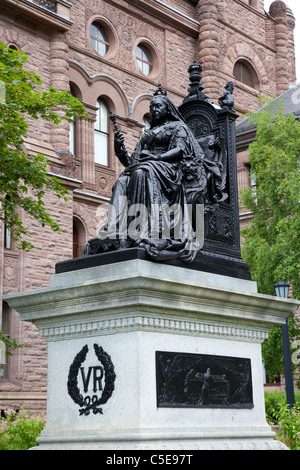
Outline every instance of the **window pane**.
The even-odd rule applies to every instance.
[[[71,122],[69,125],[69,142],[70,152],[73,154],[71,155],[75,155],[75,126],[74,122]]]
[[[94,127],[97,130],[107,133],[108,131],[108,111],[107,107],[103,101],[99,100],[98,99],[97,104],[96,121]]]
[[[138,47],[137,45],[136,52],[136,57],[140,59],[142,59],[142,53],[143,55],[142,50],[139,46]]]
[[[139,45],[136,49],[136,55],[137,63],[140,69],[145,75],[149,75],[151,73],[153,64],[152,63],[152,59],[150,51],[144,46]]]
[[[5,233],[4,235],[5,239],[4,246],[6,249],[11,249],[11,233],[10,229],[5,226]]]
[[[102,43],[103,42],[96,41],[97,43],[96,49],[99,54],[103,56],[107,53],[107,48],[106,44]]]
[[[235,64],[233,74],[236,79],[250,87],[255,88],[255,72],[251,67],[251,66],[241,61],[239,61]]]
[[[143,72],[143,62],[139,60],[137,60],[138,65],[141,71]]]
[[[103,28],[98,25],[94,23],[94,24],[91,25],[90,30],[90,35],[92,44],[95,49],[99,54],[103,56],[107,53],[109,45],[109,42],[108,37]]]
[[[96,37],[97,35],[97,29],[96,25],[92,24],[90,28],[90,32],[91,36],[92,36]]]
[[[143,72],[145,75],[149,75],[151,71],[151,66],[149,64],[145,63],[143,65]]]
[[[103,101],[98,102],[98,103],[100,106],[100,130],[107,133],[108,131],[108,113],[107,108]]]
[[[94,135],[95,133],[95,163],[98,163],[107,166],[108,164],[108,135],[103,133],[96,130],[95,129]]]

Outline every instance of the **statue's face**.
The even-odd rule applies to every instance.
[[[151,102],[150,107],[151,116],[153,121],[158,124],[163,123],[166,121],[168,114],[168,108],[166,103],[159,97],[154,97]]]

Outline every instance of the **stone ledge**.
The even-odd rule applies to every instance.
[[[55,30],[65,32],[69,30],[74,23],[67,17],[67,13],[72,5],[65,1],[61,0],[57,0],[58,5],[57,14],[29,0],[2,0],[2,4],[3,3],[15,10],[19,10],[23,14],[34,18],[40,22],[46,24]],[[65,16],[59,16],[63,14]]]
[[[84,322],[92,323],[99,320],[99,315],[104,316],[105,320],[131,317],[134,311],[134,318],[151,315],[196,322],[210,321],[217,322],[224,321],[234,323],[239,322],[243,327],[268,328],[276,324],[283,324],[288,312],[296,309],[300,302],[289,299],[281,299],[252,292],[239,292],[239,282],[235,289],[217,285],[204,284],[204,277],[199,273],[188,276],[186,270],[172,266],[167,268],[150,262],[135,260],[114,265],[112,271],[106,266],[79,271],[52,278],[50,288],[29,292],[8,295],[2,298],[19,312],[22,320],[43,323],[44,328],[54,323],[68,324],[76,318],[76,324],[80,323],[84,314]],[[196,283],[197,276],[202,280]]]

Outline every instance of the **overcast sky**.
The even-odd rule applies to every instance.
[[[296,20],[296,26],[294,31],[295,39],[296,62],[297,78],[297,83],[299,83],[300,81],[300,0],[285,0],[286,5],[292,10]],[[271,3],[273,3],[273,0],[266,0],[264,1],[265,9],[268,13]]]

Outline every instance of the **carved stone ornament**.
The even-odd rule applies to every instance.
[[[79,413],[81,417],[83,415],[88,416],[91,411],[95,414],[103,414],[103,410],[100,406],[106,403],[110,398],[114,390],[114,384],[116,376],[114,370],[114,366],[109,355],[105,352],[101,346],[94,344],[95,355],[100,363],[93,367],[89,367],[87,371],[85,371],[83,365],[89,350],[86,344],[75,357],[70,367],[67,384],[68,393],[74,402],[80,406]],[[84,392],[87,393],[90,380],[93,379],[93,389],[94,395],[90,396],[90,395],[83,396],[78,385],[78,380],[79,370],[81,375]],[[102,387],[102,378],[105,382],[104,390]],[[101,392],[100,398],[97,392]]]
[[[42,7],[45,8],[50,11],[55,12],[56,12],[56,1],[54,0],[32,0],[33,2]]]

